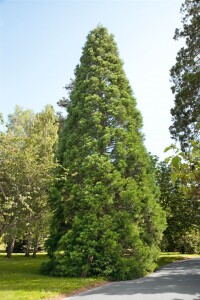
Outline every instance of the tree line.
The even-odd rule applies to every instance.
[[[109,34],[107,29],[99,25],[88,34],[79,63],[75,70],[75,77],[66,88],[69,98],[63,98],[59,103],[67,112],[67,117],[63,118],[61,114],[57,114],[49,104],[42,112],[37,113],[17,107],[6,123],[6,128],[0,131],[0,234],[7,245],[7,256],[10,257],[17,241],[25,242],[24,252],[28,256],[31,250],[34,257],[41,245],[47,250],[50,261],[42,267],[42,273],[60,276],[107,276],[113,279],[130,279],[141,276],[154,269],[161,249],[165,251],[176,251],[194,253],[200,252],[199,225],[199,107],[199,39],[198,30],[200,26],[199,13],[199,1],[186,0],[182,7],[183,19],[183,28],[175,31],[175,39],[184,37],[186,45],[178,52],[176,64],[171,68],[171,77],[173,82],[172,91],[175,96],[175,105],[171,111],[172,117],[171,134],[176,143],[167,148],[175,151],[166,162],[162,162],[145,150],[142,129],[142,117],[137,107],[137,103],[125,73],[113,35]]]

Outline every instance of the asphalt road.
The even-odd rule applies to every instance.
[[[65,298],[65,300],[200,300],[200,258],[183,261],[181,261],[167,265],[158,271],[146,277],[134,280],[128,281],[114,282],[79,294],[71,297]]]

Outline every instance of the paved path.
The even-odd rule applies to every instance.
[[[64,299],[67,300],[200,300],[200,258],[183,261],[181,261],[167,265],[158,271],[146,277],[130,281],[114,282],[92,290]]]

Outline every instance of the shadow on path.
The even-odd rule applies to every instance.
[[[200,259],[198,258],[196,259],[187,260],[185,261],[181,261],[167,265],[156,272],[150,275],[143,278],[138,279],[129,281],[115,282],[96,289],[91,290],[78,295],[72,298],[74,300],[84,298],[93,300],[98,299],[129,299],[145,299],[152,300],[156,299],[163,300],[167,299],[168,300],[200,300]],[[156,294],[158,296],[155,298]]]

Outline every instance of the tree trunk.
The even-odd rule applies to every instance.
[[[30,256],[30,252],[31,242],[30,236],[27,240],[27,243],[25,251],[25,256],[28,257]]]
[[[11,238],[11,239],[8,243],[6,249],[7,255],[6,256],[7,258],[11,258],[13,251],[15,243],[15,238]]]
[[[32,257],[35,258],[36,258],[36,256],[38,249],[38,238],[36,238],[35,240],[34,238],[33,252],[33,253]]]

